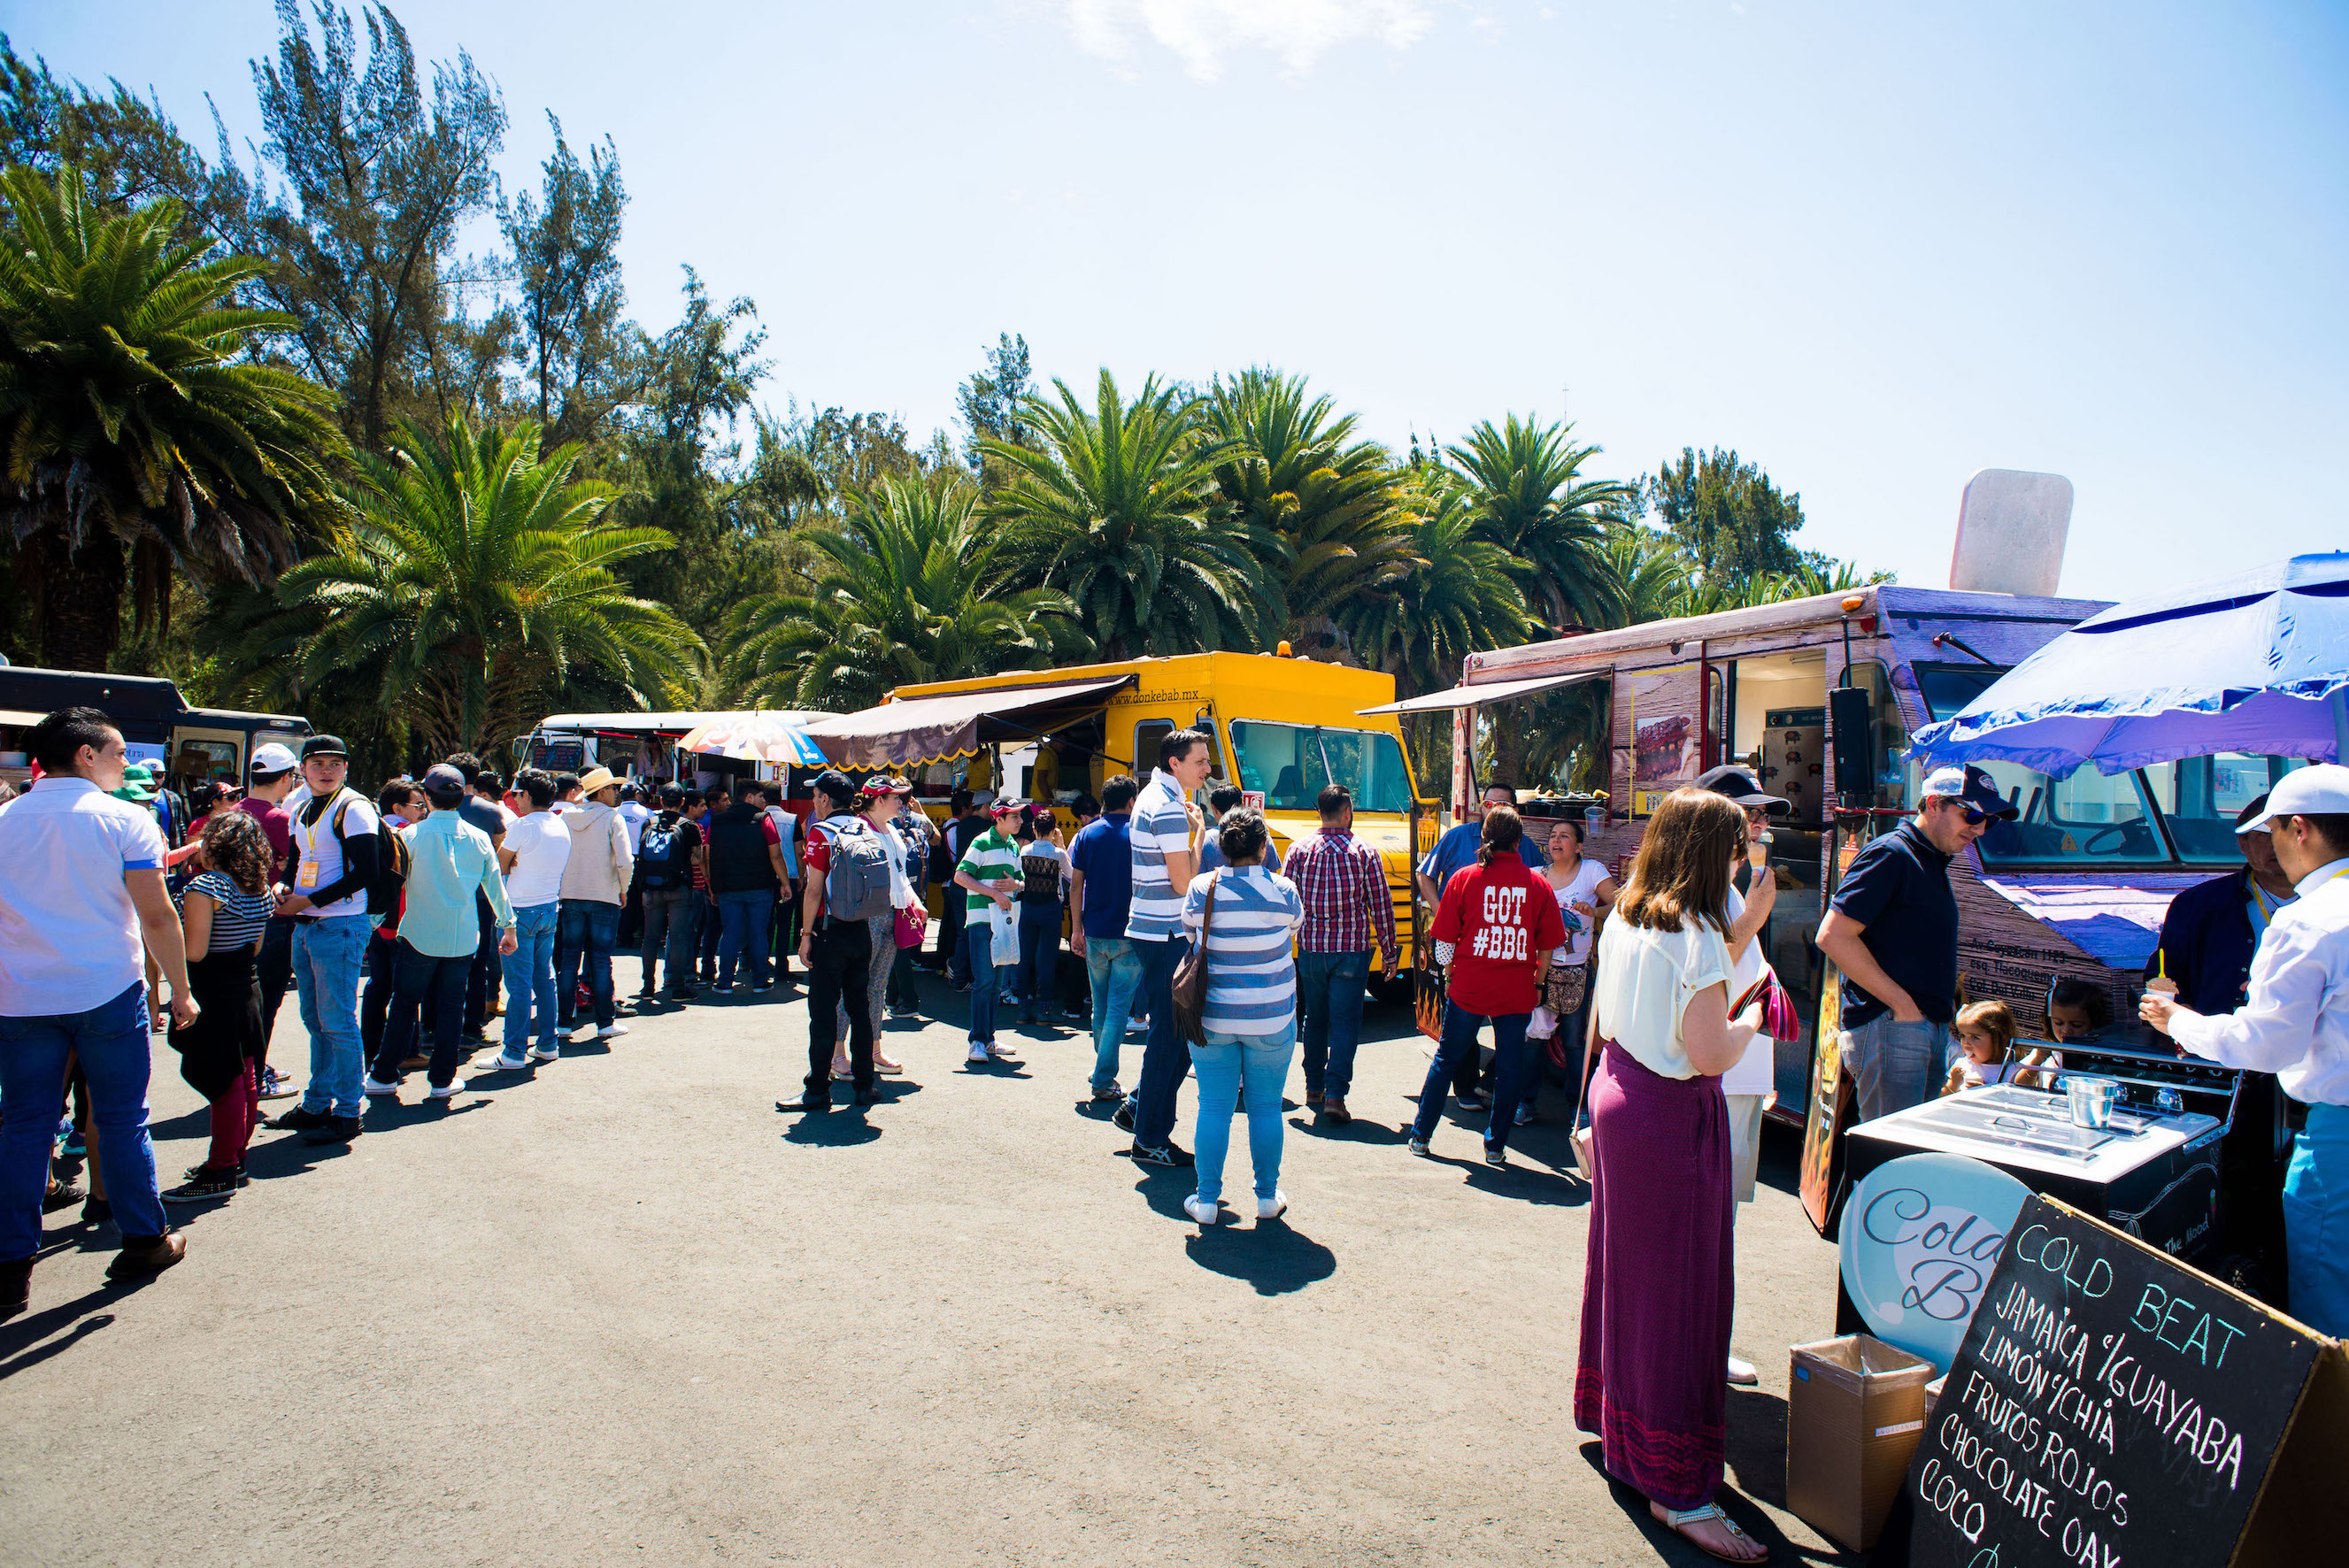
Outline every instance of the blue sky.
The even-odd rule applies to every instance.
[[[1733,446],[1804,497],[1806,544],[1928,586],[1945,582],[1960,487],[1982,466],[2054,469],[2078,490],[2063,591],[2116,597],[2297,551],[2349,547],[2338,459],[2349,425],[2349,11],[2336,5],[1582,4],[1554,0],[949,0],[937,4],[409,4],[395,7],[428,59],[466,50],[502,86],[513,123],[502,166],[509,189],[535,181],[552,108],[574,141],[612,135],[633,197],[624,255],[633,312],[653,327],[673,319],[680,264],[695,264],[719,296],[751,295],[771,333],[766,399],[891,410],[920,434],[953,420],[953,389],[1000,330],[1025,333],[1040,372],[1088,387],[1097,368],[1199,377],[1259,362],[1306,374],[1392,445],[1514,411],[1572,417],[1601,471],[1630,478],[1688,446]],[[266,2],[1,4],[14,46],[67,75],[146,86],[208,147],[207,90],[237,136],[258,129],[246,62],[274,45]]]

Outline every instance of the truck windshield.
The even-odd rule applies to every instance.
[[[1981,764],[2021,813],[2012,823],[1993,823],[1979,844],[1985,865],[2040,865],[2179,861],[2189,864],[2235,865],[2242,859],[2231,831],[2239,810],[2302,761],[2278,757],[2228,753],[2157,765],[2127,774],[2106,777],[2087,764],[2060,781],[2015,764],[1994,761]],[[1996,666],[1916,665],[1919,690],[1933,720],[1952,717],[2006,671]]]
[[[1267,809],[1315,810],[1320,789],[1334,782],[1350,789],[1357,810],[1406,813],[1413,799],[1401,748],[1392,734],[1234,719],[1230,728],[1241,788],[1264,792]]]

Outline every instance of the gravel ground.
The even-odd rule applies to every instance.
[[[1557,1109],[1523,1134],[1507,1174],[1486,1171],[1474,1131],[1447,1120],[1430,1161],[1401,1147],[1427,1052],[1402,1010],[1372,1006],[1348,1128],[1318,1133],[1292,1109],[1283,1176],[1290,1213],[1202,1233],[1180,1214],[1188,1173],[1139,1170],[1083,1095],[1091,1043],[1065,1028],[1019,1031],[1023,1063],[966,1070],[957,1027],[893,1021],[885,1047],[908,1066],[877,1107],[809,1120],[774,1111],[803,1070],[806,1012],[797,986],[639,1016],[629,1035],[524,1074],[487,1074],[449,1105],[376,1106],[355,1146],[321,1151],[264,1130],[235,1200],[182,1212],[189,1261],[136,1290],[103,1284],[115,1232],[53,1215],[30,1312],[0,1328],[0,1563],[16,1564],[795,1563],[1308,1564],[1709,1562],[1653,1527],[1570,1421],[1587,1202]],[[1843,1559],[1781,1507],[1786,1346],[1831,1331],[1835,1260],[1792,1196],[1794,1139],[1771,1133],[1761,1196],[1741,1217],[1736,1347],[1762,1368],[1762,1388],[1730,1395],[1732,1512],[1785,1561]],[[203,1157],[204,1111],[159,1041],[154,1098],[159,1166],[172,1173]],[[299,1072],[307,1051],[289,997],[276,1057]],[[1247,1195],[1246,1141],[1237,1125],[1226,1195]],[[926,1001],[950,1020],[962,1002],[926,977]]]

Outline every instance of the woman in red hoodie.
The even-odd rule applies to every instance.
[[[1476,1046],[1478,1026],[1489,1019],[1495,1045],[1495,1088],[1485,1137],[1486,1165],[1506,1167],[1506,1143],[1519,1103],[1534,1089],[1534,1056],[1526,1034],[1552,953],[1566,938],[1558,906],[1546,881],[1526,867],[1517,851],[1524,827],[1515,810],[1496,805],[1484,818],[1477,863],[1456,872],[1443,892],[1431,931],[1439,964],[1446,969],[1446,999],[1442,1039],[1420,1098],[1418,1113],[1409,1130],[1410,1152],[1425,1155],[1455,1068]]]

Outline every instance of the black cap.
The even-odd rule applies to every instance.
[[[837,769],[825,769],[813,781],[813,789],[838,801],[849,800],[855,793],[855,788],[844,773]]]
[[[663,783],[658,791],[660,803],[665,807],[673,809],[682,806],[685,797],[684,788],[674,781]]]
[[[348,757],[347,748],[340,738],[328,734],[315,734],[305,738],[301,748],[301,758],[304,763],[315,757],[325,756]]]
[[[1765,794],[1748,770],[1733,765],[1724,765],[1706,771],[1696,779],[1696,787],[1719,794],[1742,806],[1766,808],[1771,814],[1781,814],[1790,810],[1787,799]]]

